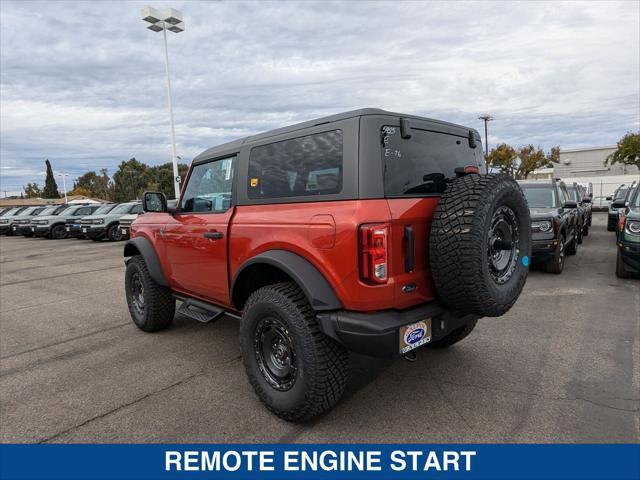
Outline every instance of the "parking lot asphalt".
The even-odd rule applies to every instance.
[[[605,230],[606,215],[594,213],[594,226],[575,257],[568,257],[563,275],[547,274],[534,269],[516,306],[504,317],[482,319],[471,336],[448,350],[419,349],[417,362],[379,360],[352,355],[351,377],[346,395],[333,411],[311,423],[296,425],[278,419],[261,406],[246,380],[240,357],[237,320],[225,319],[206,325],[178,316],[170,329],[152,335],[141,332],[131,322],[124,297],[122,243],[98,243],[78,239],[54,240],[3,237],[0,241],[0,426],[1,442],[637,442],[640,438],[640,280],[616,279],[614,234]]]

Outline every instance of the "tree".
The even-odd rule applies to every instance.
[[[558,163],[560,150],[557,146],[551,148],[549,154],[545,154],[544,150],[539,147],[537,149],[530,144],[519,148],[518,153],[518,157],[520,161],[516,173],[516,178],[521,179],[526,179],[530,173],[538,169],[548,167],[552,167],[554,163]]]
[[[42,196],[42,191],[39,185],[35,182],[31,183],[28,183],[26,187],[23,187],[25,194],[26,194],[27,198],[38,198]]]
[[[92,193],[87,189],[85,187],[77,186],[67,195],[74,196],[79,196],[92,197]]]
[[[149,179],[149,167],[145,164],[138,161],[134,158],[129,159],[131,160],[121,162],[117,171],[113,174],[114,188],[114,200],[120,202],[133,200],[137,198],[141,198]]]
[[[640,132],[636,133],[629,132],[618,141],[616,151],[611,154],[606,158],[604,163],[605,165],[609,164],[621,163],[625,165],[634,165],[640,169]]]
[[[505,143],[502,143],[490,151],[486,159],[490,167],[497,168],[503,173],[508,175],[513,176],[516,166],[516,160],[518,155],[515,149]]]
[[[45,161],[46,165],[46,174],[44,190],[43,189],[42,196],[44,198],[56,198],[54,199],[60,198],[60,193],[59,195],[57,184],[56,184],[51,165],[48,159]]]
[[[98,174],[94,171],[87,172],[78,178],[74,185],[74,191],[79,188],[83,189],[85,191],[89,192],[88,196],[109,200],[112,198],[112,183],[107,173],[107,169],[101,169],[100,174]]]

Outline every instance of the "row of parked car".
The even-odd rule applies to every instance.
[[[622,185],[616,189],[613,195],[609,198],[611,201],[608,216],[607,230],[615,232],[617,252],[616,267],[616,275],[621,278],[628,278],[640,273],[640,187],[636,181],[630,185]]]
[[[532,262],[541,264],[544,270],[550,273],[561,274],[564,268],[566,255],[575,255],[586,237],[592,224],[592,194],[587,192],[586,188],[576,183],[567,184],[560,179],[548,180],[524,180],[519,182],[529,205],[530,210],[532,234]]]
[[[0,209],[0,235],[20,235],[28,237],[42,237],[50,239],[79,238],[85,238],[97,241],[105,240],[114,241],[128,239],[130,226],[137,216],[143,213],[141,202],[135,201],[122,203],[61,205],[39,206],[28,206]]]

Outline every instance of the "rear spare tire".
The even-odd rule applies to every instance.
[[[437,206],[430,232],[429,249],[430,264],[435,286],[440,297],[455,313],[485,316],[499,316],[507,312],[516,301],[525,283],[529,269],[531,245],[530,215],[526,200],[516,181],[504,175],[484,175],[472,174],[455,179],[447,188]]]

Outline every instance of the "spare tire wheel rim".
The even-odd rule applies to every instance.
[[[516,215],[512,209],[506,206],[500,206],[493,214],[488,234],[488,264],[490,275],[495,282],[500,285],[509,281],[516,269],[519,256],[519,236],[518,223]]]
[[[265,317],[260,320],[255,330],[254,347],[258,366],[265,380],[276,390],[285,391],[291,389],[295,382],[297,371],[297,361],[292,341],[287,327],[281,320],[271,317]]]

